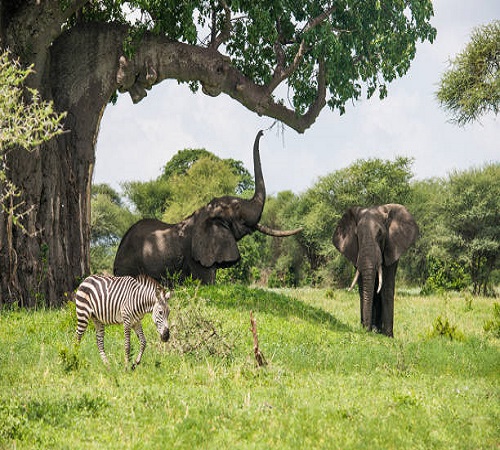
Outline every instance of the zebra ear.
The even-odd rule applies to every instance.
[[[162,288],[158,288],[156,294],[157,298],[161,301],[165,303],[167,303],[171,296],[171,291],[167,291]]]

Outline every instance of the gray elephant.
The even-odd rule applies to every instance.
[[[391,337],[393,332],[395,280],[399,257],[415,242],[418,235],[418,227],[413,217],[404,206],[397,204],[388,204],[369,208],[355,207],[348,209],[341,219],[333,235],[333,242],[336,247],[347,259],[353,263],[357,270],[350,289],[358,282],[359,289],[361,322],[366,329],[375,330]]]
[[[212,199],[210,203],[194,212],[191,216],[176,224],[169,224],[153,219],[143,219],[133,225],[122,238],[114,262],[114,274],[120,276],[146,274],[161,282],[169,281],[174,275],[179,276],[181,281],[190,275],[205,284],[214,284],[217,269],[233,266],[241,259],[237,241],[257,230],[268,235],[280,237],[296,234],[302,229],[282,231],[269,228],[259,223],[264,206],[266,194],[259,153],[259,142],[263,132],[259,131],[255,139],[253,150],[255,185],[255,192],[250,200],[229,196]]]

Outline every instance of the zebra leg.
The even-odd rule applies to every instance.
[[[135,368],[140,362],[142,358],[142,356],[146,347],[146,341],[141,322],[139,322],[134,326],[134,330],[140,342],[140,349],[135,362],[132,366],[132,369],[136,369]]]
[[[80,312],[77,306],[77,328],[75,334],[75,336],[76,344],[79,345],[84,334],[88,326],[89,320],[89,316],[85,310]]]
[[[79,318],[77,329],[75,333],[75,340],[77,345],[79,345],[88,325],[88,321],[86,322],[80,321],[80,319]]]
[[[125,363],[127,367],[130,361],[130,334],[131,330],[130,325],[129,323],[124,321],[124,328],[125,348]]]
[[[109,362],[105,353],[104,348],[104,324],[95,318],[94,321],[96,332],[96,340],[98,349],[102,359],[104,363],[108,368],[109,366]]]

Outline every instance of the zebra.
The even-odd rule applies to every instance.
[[[170,312],[168,301],[171,295],[170,291],[166,293],[158,282],[145,275],[140,275],[136,278],[128,276],[118,277],[94,275],[86,278],[80,285],[75,295],[77,322],[76,339],[79,344],[91,318],[95,324],[97,345],[104,364],[109,367],[109,362],[104,350],[104,325],[122,323],[124,327],[126,365],[130,364],[130,331],[134,330],[140,342],[140,350],[132,367],[133,370],[140,362],[146,346],[146,342],[141,323],[143,316],[147,313],[152,312],[152,317],[162,341],[166,342],[169,338],[169,330],[168,317]]]

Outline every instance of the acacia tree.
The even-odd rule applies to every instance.
[[[75,280],[89,271],[90,186],[95,157],[95,142],[104,108],[116,91],[129,93],[134,102],[140,101],[152,86],[168,78],[190,83],[193,89],[200,87],[205,94],[213,96],[225,93],[256,113],[275,118],[301,133],[311,126],[326,104],[343,112],[346,101],[359,98],[365,88],[369,96],[378,91],[381,98],[387,94],[386,83],[406,73],[415,54],[416,40],[434,40],[435,31],[429,22],[433,12],[431,0],[382,1],[350,0],[261,1],[231,0],[154,1],[150,0],[43,0],[3,0],[0,6],[0,49],[8,48],[26,64],[34,64],[35,73],[27,80],[30,86],[37,88],[44,99],[53,101],[58,111],[67,111],[65,127],[68,132],[41,146],[34,155],[18,155],[8,161],[10,179],[22,190],[26,203],[34,206],[24,224],[32,233],[25,235],[1,227],[0,267],[16,267],[16,276],[1,277],[0,303],[17,300],[22,305],[34,306],[36,297],[49,305],[61,304],[64,292],[73,289]],[[15,249],[16,260],[13,266],[7,246]],[[289,87],[278,91],[287,93],[286,101],[277,94],[279,86]]]
[[[453,121],[462,126],[477,119],[492,111],[496,116],[500,109],[500,19],[474,29],[470,41],[462,52],[450,63],[450,67],[442,76],[436,96],[441,106],[449,112]]]

